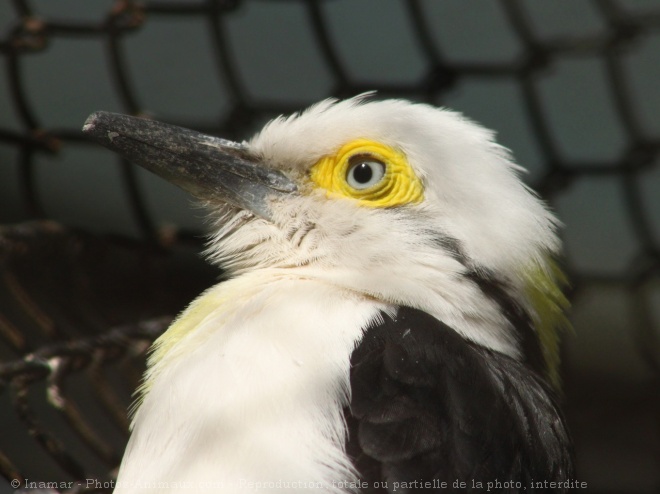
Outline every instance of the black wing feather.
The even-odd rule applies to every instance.
[[[539,375],[521,363],[500,353],[488,350],[466,340],[448,326],[422,311],[401,307],[394,318],[384,314],[382,320],[366,330],[363,340],[353,353],[351,375],[352,401],[347,416],[350,437],[347,449],[363,479],[371,488],[363,491],[375,491],[374,482],[385,482],[388,491],[393,492],[394,483],[445,481],[450,488],[456,480],[466,482],[468,493],[473,482],[504,481],[520,482],[530,493],[535,491],[533,481],[566,481],[573,477],[572,449],[563,419],[552,390]],[[414,492],[414,487],[405,490],[399,487],[396,492]],[[515,487],[498,492],[519,492]]]

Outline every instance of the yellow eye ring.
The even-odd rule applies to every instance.
[[[404,153],[381,143],[364,139],[358,139],[342,146],[335,155],[325,156],[310,169],[310,178],[314,184],[326,190],[329,196],[357,199],[362,205],[372,207],[392,207],[412,203],[420,203],[423,199],[423,185],[408,162]]]

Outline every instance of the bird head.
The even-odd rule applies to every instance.
[[[544,367],[553,369],[557,359],[556,328],[563,323],[562,312],[566,303],[558,287],[559,273],[551,260],[559,249],[554,216],[520,178],[521,168],[514,164],[508,151],[495,142],[493,133],[455,112],[400,100],[377,101],[359,97],[343,101],[325,100],[300,113],[270,121],[254,138],[239,144],[148,120],[100,112],[89,117],[84,130],[113,150],[191,192],[208,210],[212,225],[206,255],[230,276],[262,269],[280,269],[281,275],[314,278],[387,303],[421,309],[445,322],[467,338],[489,348],[519,358],[526,358],[525,330],[539,340]]]

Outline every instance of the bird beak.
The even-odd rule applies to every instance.
[[[227,203],[248,210],[265,219],[271,220],[271,205],[273,201],[288,196],[297,191],[297,185],[280,172],[261,166],[245,145],[207,135],[191,130],[147,119],[106,112],[94,112],[85,122],[83,132],[104,146],[187,191],[197,198],[206,201]]]

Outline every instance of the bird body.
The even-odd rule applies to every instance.
[[[146,483],[168,493],[183,491],[182,486],[236,493],[245,489],[297,491],[323,489],[339,493],[373,489],[393,492],[393,482],[420,480],[490,480],[507,475],[511,481],[562,480],[572,476],[570,442],[550,383],[557,383],[557,346],[566,302],[559,288],[562,278],[552,259],[559,251],[555,217],[519,179],[520,170],[506,150],[494,142],[492,133],[454,112],[399,100],[369,101],[364,96],[344,101],[326,100],[297,115],[275,119],[248,143],[233,144],[155,123],[105,114],[89,118],[85,130],[112,148],[180,185],[205,202],[212,224],[206,257],[223,268],[227,279],[196,299],[155,343],[133,421],[132,434],[119,472],[117,493],[135,492]]]

